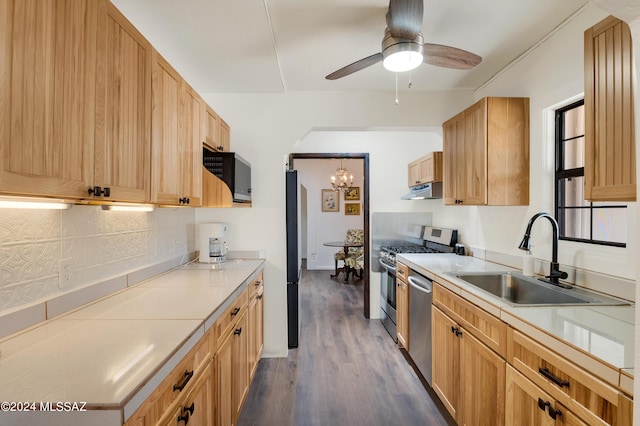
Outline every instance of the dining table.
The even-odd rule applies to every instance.
[[[342,247],[345,255],[345,259],[348,257],[349,248],[356,248],[365,246],[363,242],[358,242],[336,241],[328,242],[323,243],[324,246],[333,247]],[[345,273],[345,282],[348,282],[348,278],[349,274],[347,272],[347,268],[346,263],[341,267],[336,269],[335,274],[330,275],[331,278],[337,278],[340,273],[343,272]]]

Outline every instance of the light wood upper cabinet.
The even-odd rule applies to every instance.
[[[437,151],[428,154],[408,164],[408,186],[411,187],[432,182],[442,182],[442,151]]]
[[[95,174],[94,185],[104,188],[110,188],[110,196],[104,200],[143,202],[150,201],[150,154],[152,46],[112,4],[105,0],[99,0],[98,4],[102,10],[99,14],[98,24],[96,126],[95,151]]]
[[[444,203],[448,205],[454,204],[475,205],[527,205],[529,201],[529,98],[498,98],[484,98],[443,124],[443,146]]]
[[[205,114],[206,114],[205,135],[204,145],[213,151],[219,151],[230,152],[230,126],[207,104]]]
[[[0,115],[0,193],[84,198],[93,178],[93,151],[95,120],[96,43],[98,3],[93,1],[24,1],[4,0],[0,5]]]
[[[202,144],[204,129],[204,103],[197,93],[186,83],[170,64],[154,51],[152,86],[153,90],[152,145],[152,201],[166,205],[184,205],[197,206],[201,204],[202,182],[201,166],[202,162]]]
[[[631,37],[628,25],[614,17],[610,16],[586,31],[584,35],[585,81],[585,146],[584,189],[585,199],[593,201],[636,201],[636,181],[634,117],[633,68]]]
[[[226,121],[219,117],[220,125],[220,145],[219,150],[227,152],[230,151],[230,134],[231,132],[230,127]]]

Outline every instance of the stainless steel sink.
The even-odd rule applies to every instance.
[[[511,304],[519,306],[560,305],[578,305],[587,304],[610,305],[628,305],[626,301],[575,288],[565,289],[542,281],[538,279],[513,272],[485,272],[481,273],[470,273],[455,275],[460,279],[498,297]]]

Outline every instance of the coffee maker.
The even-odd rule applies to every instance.
[[[227,228],[227,225],[223,223],[199,223],[198,237],[199,261],[201,263],[223,263],[226,259],[226,255],[228,250],[226,242],[224,239]]]

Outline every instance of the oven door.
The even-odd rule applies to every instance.
[[[395,265],[390,264],[379,258],[380,265],[386,270],[381,273],[381,319],[383,324],[393,339],[397,342],[396,327],[397,320],[396,307],[396,269]]]

